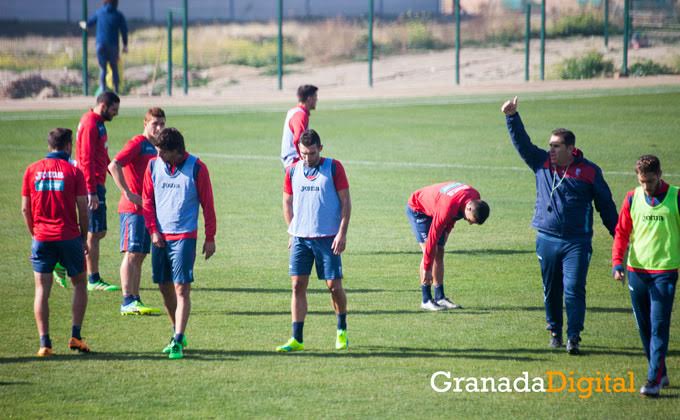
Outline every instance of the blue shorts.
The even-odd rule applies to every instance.
[[[89,224],[88,231],[94,233],[107,231],[106,204],[105,200],[106,192],[106,188],[101,185],[97,185],[97,194],[99,201],[99,207],[95,210],[88,210]]]
[[[313,263],[315,263],[317,275],[320,280],[329,280],[342,279],[342,267],[341,256],[333,254],[331,246],[335,237],[329,237],[309,239],[307,238],[293,237],[293,240],[290,251],[289,266],[289,275],[294,276],[305,276],[310,275]]]
[[[52,273],[57,262],[66,268],[67,273],[69,277],[73,277],[85,271],[85,259],[83,247],[83,242],[80,236],[70,240],[54,241],[39,241],[33,239],[30,259],[33,267],[33,271],[39,273]]]
[[[165,248],[159,248],[155,246],[151,247],[152,263],[152,277],[154,283],[161,283],[172,282],[176,284],[188,284],[193,282],[193,271],[196,255],[196,239],[179,239],[181,240],[165,241]]]
[[[151,240],[147,229],[146,229],[143,215],[131,213],[120,213],[120,252],[127,252],[148,254],[150,251]]]
[[[417,212],[412,209],[407,204],[406,209],[406,214],[414,234],[418,243],[422,244],[426,242],[428,237],[430,228],[433,218],[423,213]],[[438,246],[443,247],[445,246],[448,236],[447,234],[442,234],[437,243]]]

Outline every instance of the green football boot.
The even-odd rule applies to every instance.
[[[59,263],[57,263],[53,271],[53,276],[55,281],[60,287],[64,288],[68,288],[67,275],[66,269]]]
[[[157,315],[161,314],[161,309],[147,306],[143,304],[142,300],[137,300],[133,302],[133,303],[137,309],[139,314],[142,315]],[[186,343],[182,343],[183,346],[186,346]]]
[[[173,339],[168,355],[169,359],[180,359],[184,357],[183,354],[183,348],[182,344],[177,342]]]
[[[336,350],[348,350],[349,341],[347,337],[347,331],[345,330],[337,330],[336,344],[335,345]]]
[[[162,353],[167,354],[171,352],[174,341],[174,338],[171,338],[169,343],[162,351]],[[186,348],[188,346],[187,341],[186,335],[184,335],[181,345],[182,345],[182,348]]]
[[[276,351],[285,353],[288,352],[303,351],[304,349],[304,344],[299,342],[293,337],[291,337],[285,344],[276,348]]]
[[[98,282],[92,283],[88,281],[87,286],[88,291],[93,291],[97,290],[104,291],[117,291],[121,290],[119,286],[112,284],[109,283],[102,280],[99,280]]]

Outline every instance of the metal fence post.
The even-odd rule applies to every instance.
[[[172,77],[173,69],[172,46],[172,33],[173,15],[172,10],[167,10],[167,42],[168,46],[167,67],[167,92],[168,96],[172,96],[172,84],[173,82]]]
[[[604,44],[606,49],[608,49],[609,29],[609,0],[604,0]]]
[[[542,0],[541,5],[541,18],[540,41],[540,81],[545,79],[545,24],[546,15],[545,11],[546,7],[546,0]]]
[[[184,94],[187,95],[189,86],[188,75],[188,0],[184,0],[183,3],[183,80]]]
[[[282,31],[283,11],[283,0],[278,0],[277,14],[278,16],[278,28],[277,63],[278,87],[279,90],[282,90],[283,64],[283,35]]]
[[[525,81],[529,81],[529,68],[530,62],[529,64],[530,52],[530,40],[531,32],[530,34],[531,26],[530,22],[531,12],[531,3],[526,3],[526,14],[525,37]]]
[[[455,75],[456,85],[460,85],[460,49],[461,45],[460,40],[460,0],[454,0],[455,20],[455,32],[456,36],[455,45]]]
[[[374,0],[369,0],[369,11],[368,18],[369,16],[368,29],[368,81],[369,87],[373,87],[373,33],[374,11]]]
[[[83,92],[85,96],[89,96],[88,75],[88,51],[87,32],[87,28],[82,30],[82,68],[83,88]],[[82,0],[82,20],[87,22],[88,18],[87,5],[87,0]]]
[[[623,58],[621,71],[621,75],[626,76],[628,75],[628,68],[627,64],[628,60],[628,55],[629,33],[630,29],[629,27],[630,23],[629,8],[629,0],[624,0],[624,23],[623,46]]]

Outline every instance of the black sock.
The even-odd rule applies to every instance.
[[[72,325],[72,333],[71,335],[73,338],[80,339],[78,340],[82,339],[81,334],[81,326]]]
[[[302,322],[293,322],[292,324],[293,334],[293,338],[295,338],[299,343],[303,343],[303,333],[304,321]]]
[[[434,300],[437,301],[441,300],[445,298],[444,292],[444,288],[443,283],[442,285],[436,286],[434,286],[435,297]]]
[[[340,330],[345,330],[347,329],[347,325],[346,320],[347,313],[343,313],[341,314],[337,314],[337,329]]]
[[[422,297],[423,303],[427,303],[428,301],[432,300],[431,286],[429,285],[421,285]]]
[[[46,347],[51,348],[52,346],[51,340],[48,333],[47,335],[41,335],[40,338],[40,347]]]

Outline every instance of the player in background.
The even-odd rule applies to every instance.
[[[547,327],[551,334],[550,347],[557,348],[562,347],[563,309],[563,299],[566,306],[567,318],[567,353],[574,355],[580,353],[581,332],[584,327],[586,308],[586,278],[592,252],[593,218],[593,201],[605,227],[613,237],[618,216],[609,187],[599,167],[583,157],[583,153],[575,147],[575,134],[569,130],[562,128],[553,130],[549,139],[549,152],[532,144],[517,110],[517,97],[502,104],[501,111],[506,115],[506,122],[512,143],[521,157],[534,173],[536,182],[536,201],[532,226],[537,230],[536,249],[542,275]]]
[[[480,194],[473,188],[462,183],[450,181],[425,187],[416,191],[410,196],[406,209],[406,214],[418,243],[423,253],[420,265],[420,280],[422,295],[421,309],[435,311],[462,308],[447,298],[444,292],[444,265],[445,245],[451,231],[458,220],[464,219],[470,224],[483,224],[489,216],[490,210],[488,204],[480,199]],[[435,295],[432,297],[432,286],[433,282]]]
[[[312,267],[315,264],[318,278],[324,281],[331,294],[331,301],[337,317],[337,327],[335,349],[340,350],[348,350],[348,344],[346,319],[347,311],[347,299],[342,283],[343,279],[341,253],[345,250],[347,230],[351,214],[351,203],[348,181],[342,164],[337,160],[321,157],[320,153],[323,148],[319,135],[313,130],[307,130],[301,135],[299,146],[301,160],[287,167],[283,187],[283,215],[288,228],[289,238],[288,247],[290,251],[289,268],[292,284],[291,314],[292,318],[292,337],[284,344],[275,348],[279,352],[290,352],[304,350],[303,332],[304,323],[307,312],[307,299],[306,294]]]
[[[100,80],[99,80],[101,92],[106,92],[106,83],[107,63],[110,65],[115,92],[119,92],[119,75],[118,71],[119,51],[119,33],[122,38],[123,44],[123,53],[127,53],[128,49],[128,30],[126,20],[124,16],[118,9],[118,0],[103,0],[103,6],[96,11],[94,15],[86,21],[79,21],[80,28],[84,29],[96,25],[96,52],[100,69]]]
[[[191,309],[190,295],[196,251],[199,205],[202,206],[205,226],[205,240],[202,251],[207,261],[215,252],[216,220],[212,188],[207,166],[196,157],[186,152],[184,138],[176,128],[166,128],[158,134],[155,145],[158,151],[158,157],[150,160],[145,174],[142,194],[144,219],[152,240],[152,269],[153,281],[158,284],[174,333],[170,343],[162,350],[172,359],[179,359],[183,357],[183,350],[186,345],[185,333]]]
[[[53,280],[52,272],[56,263],[60,262],[65,268],[74,288],[74,294],[72,304],[72,333],[68,345],[70,349],[89,353],[89,348],[80,335],[87,304],[87,294],[85,272],[86,237],[88,222],[87,202],[85,181],[82,172],[68,162],[72,149],[72,131],[64,128],[54,128],[48,135],[49,152],[45,158],[28,166],[24,175],[22,189],[22,211],[25,223],[32,238],[31,260],[34,272],[35,290],[34,313],[40,340],[39,357],[47,357],[53,355],[52,344],[49,334],[49,306],[48,302]]]
[[[661,388],[669,386],[666,362],[668,349],[672,308],[680,263],[680,203],[679,188],[668,184],[661,178],[662,172],[659,159],[652,155],[642,155],[635,166],[639,187],[627,193],[622,205],[618,221],[612,253],[613,275],[616,280],[624,282],[623,258],[628,249],[627,267],[629,287],[633,310],[645,353],[649,364],[646,383],[640,390],[641,394],[654,397],[659,395]]]
[[[107,230],[106,205],[106,190],[105,185],[108,166],[110,162],[108,151],[108,137],[105,123],[111,121],[118,114],[120,103],[119,97],[114,92],[104,92],[97,97],[96,106],[82,116],[78,127],[76,147],[77,157],[77,164],[84,174],[88,193],[89,225],[89,231],[87,239],[88,251],[86,257],[88,277],[88,290],[116,291],[121,290],[119,286],[110,284],[102,279],[99,272],[100,240],[105,237]]]
[[[299,140],[302,133],[308,129],[310,112],[316,108],[318,97],[318,87],[311,85],[300,85],[297,91],[298,102],[297,106],[288,111],[284,122],[280,157],[284,167],[300,159],[299,144]]]
[[[120,250],[123,255],[120,272],[123,300],[119,311],[123,315],[137,314],[142,315],[160,314],[160,309],[148,307],[142,303],[140,295],[140,286],[142,265],[145,258],[150,251],[151,239],[145,225],[142,207],[142,194],[144,174],[150,160],[156,156],[157,152],[153,143],[160,132],[165,126],[166,119],[164,111],[160,108],[155,107],[148,110],[144,119],[144,129],[143,134],[133,137],[114,158],[108,166],[109,171],[121,194],[118,210],[120,218]]]

